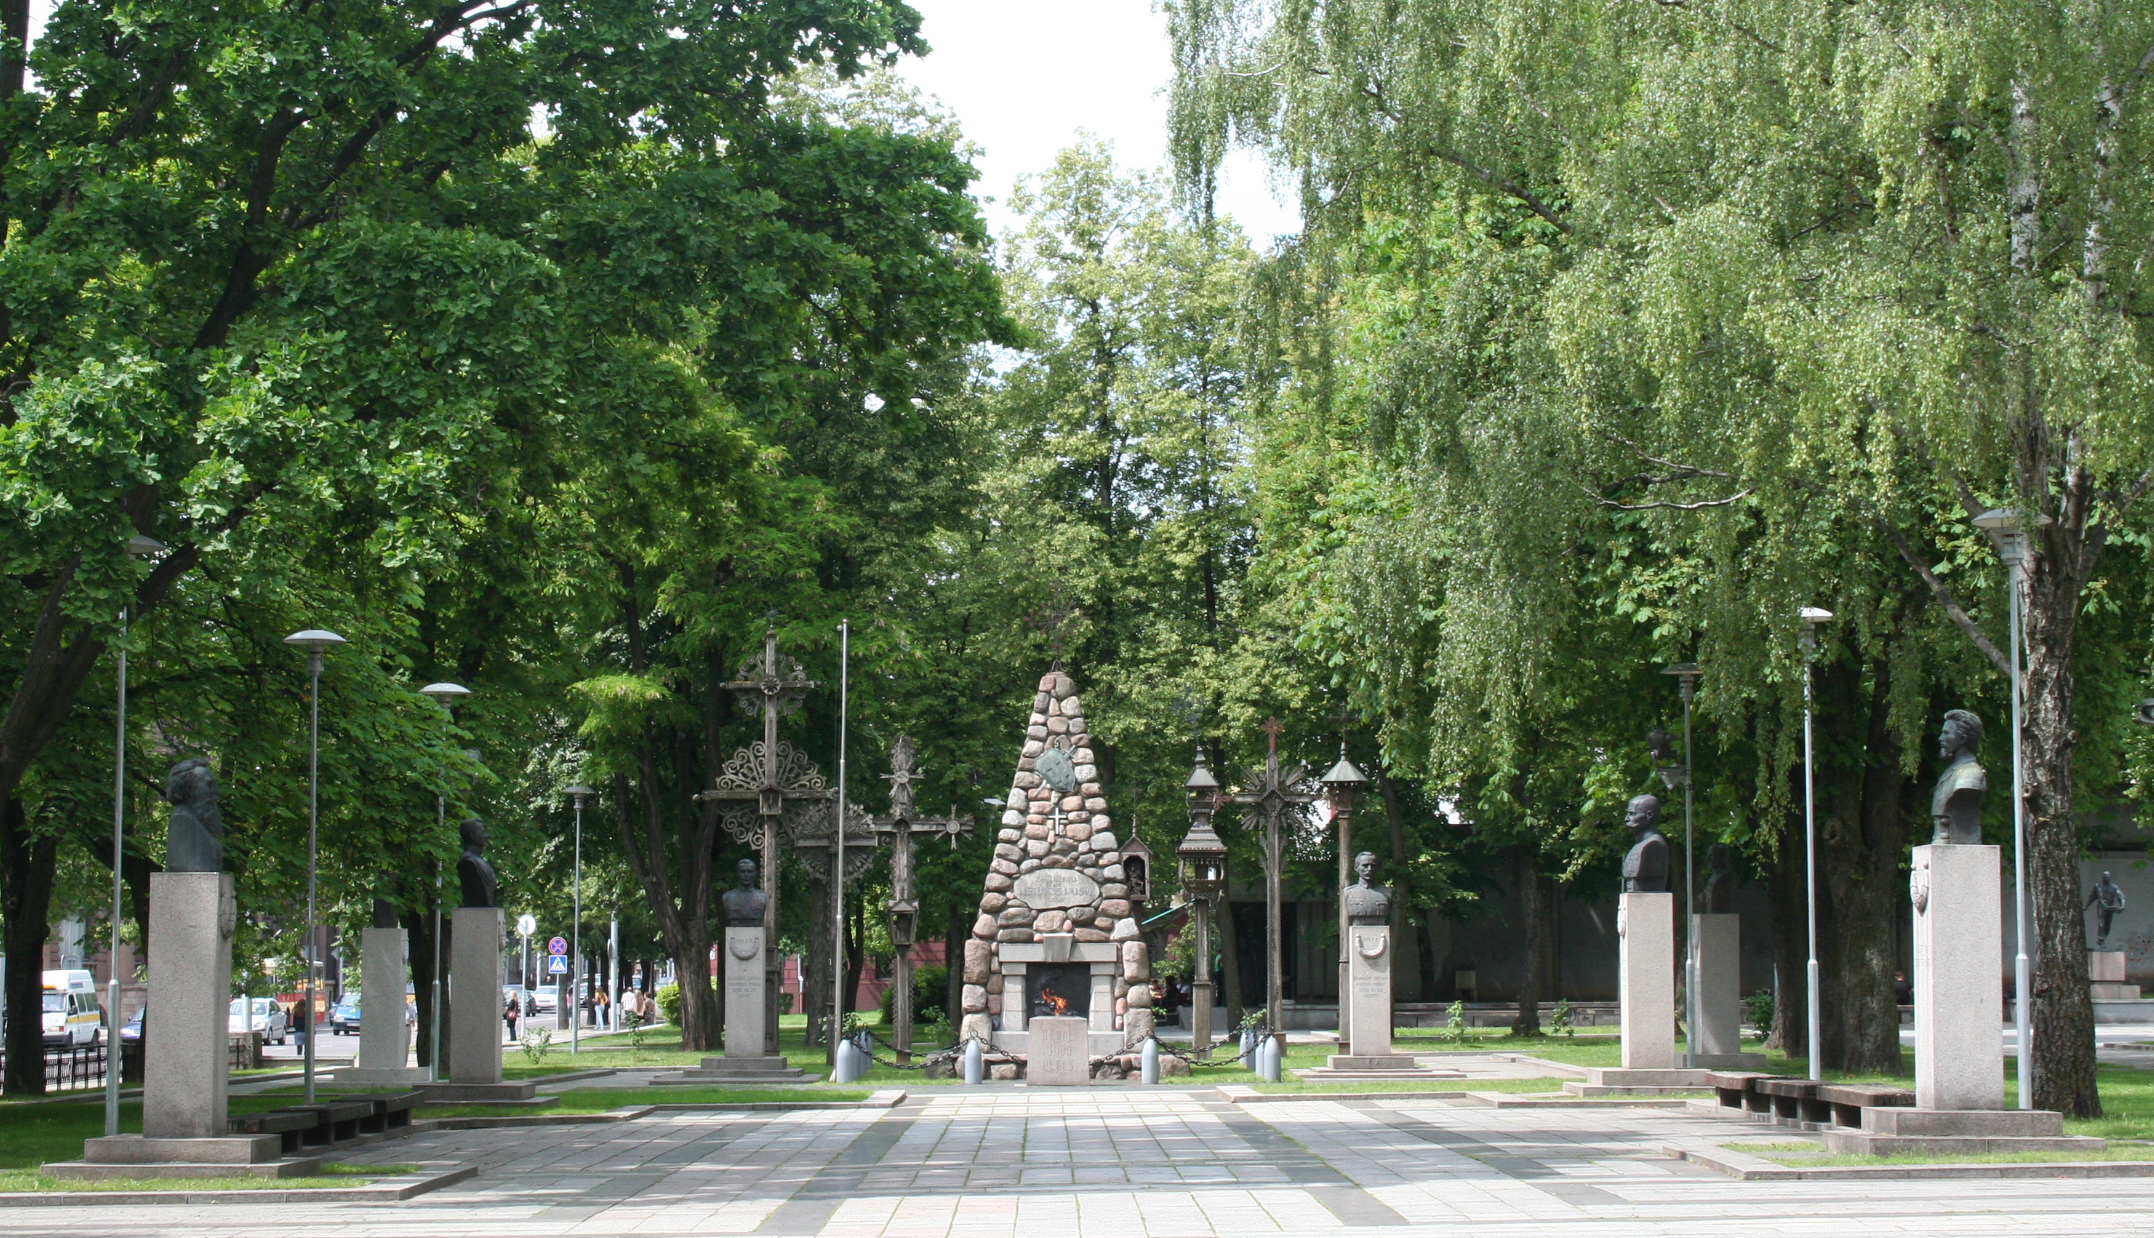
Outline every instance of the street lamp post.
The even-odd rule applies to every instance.
[[[1347,1055],[1355,1052],[1348,1041],[1350,1029],[1347,942],[1349,937],[1343,892],[1352,881],[1351,818],[1355,795],[1368,785],[1368,779],[1347,759],[1345,739],[1342,735],[1339,760],[1320,780],[1338,823],[1339,875],[1337,884],[1339,913],[1339,971],[1338,992],[1340,1052]]]
[[[1820,1011],[1820,972],[1818,960],[1814,794],[1814,748],[1812,714],[1812,666],[1817,646],[1816,627],[1835,618],[1831,611],[1803,606],[1798,613],[1803,625],[1800,639],[1803,667],[1804,729],[1805,882],[1808,954],[1806,965],[1806,1051],[1809,1080],[1821,1080]]]
[[[580,952],[581,836],[581,823],[585,798],[596,793],[593,789],[578,783],[565,788],[565,793],[573,797],[575,806],[574,885],[572,896],[572,938],[571,955],[576,961],[578,971],[577,982],[571,997],[571,1002],[580,1001],[580,989],[583,983],[583,957]],[[580,1051],[580,1011],[571,1014],[572,1054]]]
[[[319,683],[326,650],[348,643],[344,638],[326,629],[306,629],[284,638],[286,643],[308,651],[310,726],[309,824],[307,862],[307,895],[303,965],[303,1091],[305,1104],[315,1103],[316,1018],[315,941],[317,909],[319,747]]]
[[[441,1040],[443,995],[442,966],[441,864],[438,858],[435,865],[432,922],[433,965],[432,970],[429,1040],[430,1066],[433,1081],[439,1082],[445,1078]],[[446,716],[453,720],[453,705],[457,699],[470,694],[470,690],[452,682],[436,682],[420,688],[420,693],[440,703]],[[437,839],[446,833],[446,794],[437,792]]]
[[[1214,901],[1224,887],[1227,849],[1211,826],[1211,817],[1217,806],[1220,788],[1207,766],[1201,742],[1197,746],[1195,766],[1184,784],[1191,827],[1178,849],[1181,865],[1181,880],[1192,901],[1195,936],[1195,972],[1192,983],[1193,1055],[1199,1060],[1210,1060],[1213,986],[1210,967],[1210,920]]]
[[[1687,1068],[1696,1070],[1698,1032],[1697,999],[1700,965],[1698,948],[1694,875],[1694,847],[1692,770],[1692,706],[1699,669],[1695,663],[1679,663],[1664,668],[1662,673],[1677,677],[1684,714],[1684,747],[1680,778],[1684,792],[1685,888],[1685,1055]],[[1672,771],[1663,771],[1664,779]]]
[[[2033,1108],[2031,1068],[2031,961],[2029,951],[2030,909],[2027,891],[2023,775],[2022,595],[2026,585],[2030,528],[2051,523],[2047,515],[2007,508],[1987,510],[1974,518],[1972,522],[1989,533],[2008,571],[2008,625],[2012,766],[2012,803],[2014,842],[2014,901],[2016,938],[2014,1003],[2015,1053],[2018,1082],[2018,1108]]]
[[[129,609],[123,606],[120,612],[120,638],[117,644],[117,706],[112,861],[111,945],[108,957],[108,975],[105,1024],[105,1136],[118,1136],[122,1051],[120,1033],[121,979],[119,969],[123,907],[123,860],[125,801],[127,677],[128,669],[126,642],[129,624]],[[162,542],[137,534],[126,542],[126,553],[132,558],[146,558],[164,549]]]

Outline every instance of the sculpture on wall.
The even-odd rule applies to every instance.
[[[2096,949],[2105,949],[2116,914],[2125,908],[2125,899],[2122,891],[2112,880],[2110,871],[2104,871],[2089,897],[2085,906],[2095,910],[2097,932]]]

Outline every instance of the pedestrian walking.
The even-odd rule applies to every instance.
[[[592,999],[593,1007],[593,1027],[603,1030],[610,1030],[610,1021],[609,1017],[611,1004],[604,989],[594,990]]]
[[[517,1043],[517,1024],[520,1014],[520,1002],[517,996],[512,994],[506,1001],[503,1013],[508,1043]]]

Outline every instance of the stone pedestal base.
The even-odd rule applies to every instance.
[[[1028,1055],[1026,1079],[1032,1086],[1071,1086],[1088,1084],[1091,1080],[1088,1022],[1086,1018],[1049,1016],[1028,1020]]]
[[[41,1171],[52,1176],[70,1179],[252,1177],[277,1178],[309,1175],[320,1167],[317,1157],[285,1158],[281,1152],[281,1137],[275,1134],[196,1137],[147,1137],[133,1134],[86,1139],[82,1161],[47,1163]],[[152,874],[156,876],[216,876],[220,874]]]
[[[1586,1081],[1565,1081],[1563,1090],[1572,1095],[1593,1097],[1628,1094],[1649,1096],[1710,1089],[1709,1070],[1672,1067],[1657,1069],[1604,1068],[1586,1068]]]
[[[425,1068],[406,1067],[386,1068],[349,1067],[338,1070],[326,1077],[339,1087],[389,1088],[411,1088],[430,1084],[430,1072]]]
[[[1392,1052],[1392,1021],[1393,1017],[1390,932],[1388,925],[1348,925],[1348,981],[1350,1000],[1346,1003],[1341,1025],[1350,1054],[1333,1056],[1333,1069],[1340,1060],[1400,1061]]]
[[[2140,1000],[2142,986],[2126,983],[2126,952],[2118,950],[2089,950],[2087,954],[2090,996],[2094,1000]]]
[[[403,928],[369,927],[363,932],[363,956],[361,1044],[355,1065],[362,1070],[402,1070],[409,1060],[410,1028],[406,1021],[407,934]]]
[[[1913,906],[1913,963],[1916,1107],[1905,1112],[1945,1110],[2004,1111],[2005,1105],[1999,965],[2002,954],[2000,848],[1982,845],[1929,844],[1914,848],[1910,881]]]
[[[818,1077],[794,1066],[783,1056],[727,1056],[703,1057],[700,1068],[651,1079],[654,1085],[795,1083],[812,1082]]]
[[[2042,1151],[2095,1152],[2107,1148],[2105,1139],[2064,1135],[2060,1112],[2032,1110],[1934,1110],[1919,1108],[1877,1107],[1862,1110],[1864,1125],[1860,1131],[1835,1128],[1824,1131],[1825,1144],[1834,1152],[1876,1155],[1951,1155]]]
[[[176,1154],[153,1158],[162,1161],[190,1161],[187,1149],[199,1145],[205,1155],[230,1155],[227,1139],[228,1021],[231,986],[231,940],[236,916],[235,877],[225,873],[165,872],[152,874],[149,939],[154,948],[150,970],[149,1006],[157,1011],[146,1045],[143,1134]],[[95,1139],[86,1142],[85,1159],[97,1161],[89,1146],[106,1142]]]
[[[449,1083],[495,1085],[502,1082],[503,996],[502,950],[506,939],[503,909],[465,907],[454,910],[451,943],[449,1017]]]
[[[1622,1064],[1627,1069],[1666,1070],[1680,1066],[1675,1047],[1675,955],[1673,931],[1673,895],[1665,893],[1633,893],[1620,896],[1618,916]]]
[[[724,928],[723,1054],[732,1059],[760,1059],[766,1057],[765,929],[759,926]]]
[[[1393,1054],[1370,1055],[1355,1053],[1329,1056],[1325,1068],[1306,1068],[1293,1072],[1298,1078],[1309,1081],[1429,1080],[1433,1079],[1464,1078],[1463,1072],[1436,1069],[1419,1065],[1411,1055]]]
[[[1731,914],[1693,915],[1691,922],[1698,974],[1694,1001],[1697,1026],[1690,1030],[1699,1065],[1741,1069],[1731,1059],[1745,1057],[1741,1043],[1742,1010],[1740,986],[1740,916]]]
[[[512,1104],[551,1105],[559,1102],[557,1097],[538,1098],[536,1094],[537,1081],[525,1081],[482,1083],[453,1082],[417,1084],[423,1103],[431,1105],[452,1104]]]

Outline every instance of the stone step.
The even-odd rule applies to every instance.
[[[1704,1086],[1599,1085],[1576,1081],[1565,1081],[1562,1085],[1562,1090],[1569,1095],[1581,1097],[1601,1097],[1624,1096],[1653,1097],[1671,1096],[1690,1097],[1708,1089]]]

